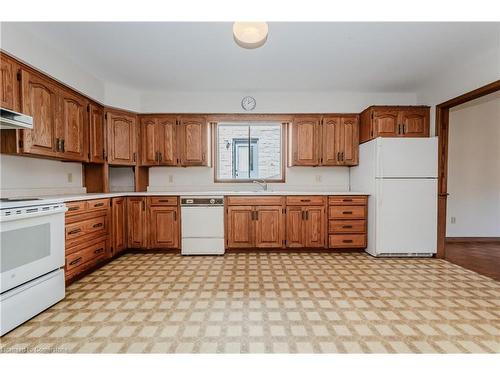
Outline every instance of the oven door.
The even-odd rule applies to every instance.
[[[65,253],[64,236],[65,216],[66,206],[60,205],[45,212],[25,213],[8,217],[3,217],[0,223],[1,231],[0,263],[1,275],[0,292],[2,293],[31,280],[64,266]]]

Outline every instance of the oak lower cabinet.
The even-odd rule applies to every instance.
[[[65,276],[67,281],[71,281],[76,277],[84,272],[97,266],[98,264],[111,257],[110,244],[111,222],[110,199],[101,199],[84,201],[70,202],[65,203],[68,208],[65,218]]]
[[[111,198],[112,224],[112,232],[111,251],[112,257],[123,252],[123,251],[127,249],[128,242],[127,233],[128,233],[127,228],[127,198],[123,197]]]
[[[268,197],[261,196],[257,197],[227,197],[226,202],[226,248],[283,248],[285,244],[285,238],[284,197]]]
[[[426,106],[371,106],[362,112],[360,116],[360,143],[368,141],[377,137],[429,137],[430,131],[430,107]]]
[[[147,218],[148,236],[147,247],[151,249],[175,249],[179,248],[180,229],[179,220],[179,214],[178,197],[147,197],[148,216]]]
[[[105,117],[107,130],[107,143],[108,163],[111,165],[127,165],[131,166],[136,165],[137,159],[137,137],[138,129],[136,123],[136,118],[135,114],[126,112],[107,109],[105,113]]]
[[[332,249],[364,249],[367,245],[367,214],[368,196],[330,196],[328,199],[328,247]]]
[[[290,248],[324,248],[326,236],[326,198],[322,196],[294,196],[292,197],[287,197],[286,205],[286,246]]]
[[[127,221],[128,243],[128,248],[133,248],[137,249],[146,248],[147,243],[146,239],[147,232],[146,228],[147,224],[146,219],[147,219],[146,208],[146,197],[127,197]]]

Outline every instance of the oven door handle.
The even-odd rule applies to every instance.
[[[19,220],[44,216],[49,216],[55,214],[61,213],[65,213],[67,211],[67,207],[66,206],[62,206],[57,208],[45,211],[42,210],[34,212],[27,212],[20,214],[15,214],[7,216],[2,216],[0,220],[0,222],[7,222]],[[13,211],[16,209],[12,209]]]

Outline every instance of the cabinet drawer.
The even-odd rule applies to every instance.
[[[87,207],[87,201],[78,201],[74,202],[65,202],[66,206],[68,209],[66,213],[66,216],[70,216],[75,215],[81,213],[85,211]]]
[[[366,205],[367,203],[367,197],[365,196],[330,196],[328,199],[329,204],[332,205]]]
[[[87,209],[90,210],[105,209],[110,207],[110,202],[109,198],[103,198],[105,199],[100,199],[92,200],[88,201],[88,205]]]
[[[226,198],[227,205],[249,206],[253,206],[276,205],[282,205],[284,201],[284,197],[280,196],[230,196]]]
[[[178,204],[178,198],[174,196],[159,196],[157,197],[149,197],[147,198],[148,202],[148,205],[160,205],[173,206],[177,206]]]
[[[366,229],[366,220],[330,220],[328,225],[328,229],[329,233],[334,233],[332,234],[341,233],[365,233]]]
[[[87,220],[83,223],[85,223],[85,234],[94,233],[94,232],[103,231],[107,231],[106,222],[106,218],[105,216],[101,216],[93,219]]]
[[[363,234],[329,234],[329,248],[366,248],[366,236]]]
[[[71,224],[66,225],[65,230],[65,238],[68,242],[68,240],[72,240],[82,236],[85,235],[85,231],[86,225],[85,221],[81,222],[79,222]]]
[[[326,201],[325,197],[323,196],[287,196],[286,199],[286,204],[289,205],[301,205],[299,206],[308,205],[324,205]]]
[[[353,218],[356,219],[365,219],[365,212],[366,206],[329,206],[329,219],[349,219]]]
[[[99,235],[104,234],[102,235],[108,234],[107,214],[91,218],[90,218],[65,225],[65,238],[67,242],[66,245],[71,246],[74,242],[74,241],[83,236],[91,234]]]
[[[66,271],[69,272],[73,271],[74,269],[83,265],[93,260],[104,258],[106,254],[106,241],[107,240],[103,239],[99,241],[71,254],[66,257]]]

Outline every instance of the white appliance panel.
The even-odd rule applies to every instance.
[[[0,296],[0,335],[3,335],[34,316],[61,300],[65,297],[65,288],[64,273],[63,269],[59,269],[48,274],[26,283],[5,293]]]
[[[32,213],[14,214],[7,216],[2,216],[1,229],[1,246],[0,250],[1,264],[1,284],[0,289],[2,293],[26,282],[64,266],[65,261],[64,226],[64,214],[66,207],[62,205],[56,209]],[[36,210],[36,208],[27,208],[26,210]]]
[[[376,178],[436,178],[438,174],[438,140],[436,136],[432,138],[378,138],[372,142],[376,142],[376,159]]]
[[[216,206],[212,207],[204,206],[202,207],[182,207],[182,237],[224,237],[224,228],[223,224],[224,220],[224,206]]]
[[[377,181],[376,215],[376,231],[375,254],[432,254],[436,253],[437,233],[437,179],[385,179]]]
[[[182,238],[182,254],[187,255],[221,255],[225,253],[224,246],[224,237],[220,238]]]

